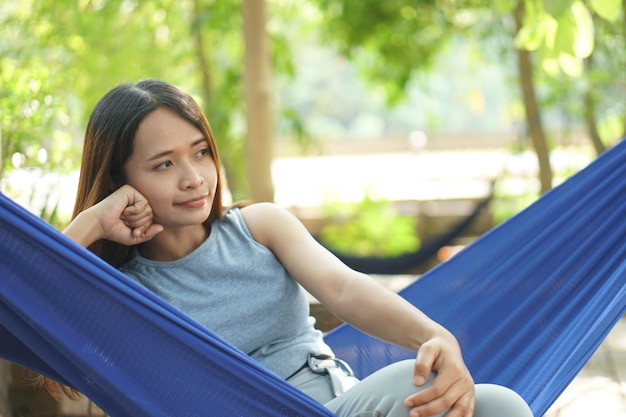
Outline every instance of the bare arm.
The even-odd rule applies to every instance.
[[[405,404],[424,416],[436,414],[452,406],[449,417],[472,416],[474,397],[473,381],[464,363],[459,345],[453,335],[402,298],[366,275],[350,269],[312,238],[299,220],[285,210],[272,204],[256,204],[242,209],[245,221],[256,240],[272,250],[292,276],[338,318],[375,337],[418,352],[415,368],[414,379],[416,385],[422,385],[432,371],[439,372],[432,386],[408,398]]]

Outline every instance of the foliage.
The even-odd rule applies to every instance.
[[[548,2],[541,0],[525,0],[524,24],[515,39],[515,46],[532,51],[537,51],[541,58],[543,69],[549,74],[554,75],[561,71],[570,76],[580,76],[584,70],[583,60],[591,55],[595,44],[593,12],[611,23],[616,23],[620,15],[622,8],[621,0],[590,0],[586,2],[579,0],[561,0]]]
[[[464,36],[467,43],[480,42],[486,51],[493,50],[494,43],[499,43],[499,55],[484,58],[495,59],[504,64],[514,47],[523,48],[535,52],[539,59],[541,71],[535,72],[538,78],[563,78],[559,73],[569,77],[582,75],[584,71],[584,60],[591,55],[610,46],[611,54],[602,54],[601,64],[595,65],[586,84],[577,91],[595,90],[598,97],[608,93],[602,104],[606,107],[620,101],[619,95],[624,93],[623,76],[615,76],[621,73],[625,63],[624,26],[617,21],[624,15],[622,0],[489,0],[460,1],[430,0],[417,2],[405,0],[355,2],[348,0],[314,0],[322,13],[320,21],[324,28],[325,41],[336,46],[341,53],[353,60],[373,86],[384,86],[391,101],[395,103],[404,98],[411,79],[420,73],[434,70],[435,58],[460,34]],[[519,1],[524,3],[524,25],[518,34],[514,32],[509,20]],[[566,86],[552,81],[544,81],[547,93],[561,94]],[[603,84],[596,83],[598,72],[602,72]],[[573,102],[582,102],[581,97],[572,97]],[[580,117],[582,109],[574,113]]]
[[[241,87],[243,43],[241,32],[240,0],[155,0],[151,1],[113,0],[36,0],[4,3],[0,6],[0,23],[3,29],[0,41],[0,126],[2,169],[10,169],[12,156],[20,166],[40,166],[50,170],[74,169],[79,161],[80,139],[89,112],[97,99],[115,84],[150,77],[166,79],[191,92],[201,102],[212,125],[235,199],[246,197],[246,171],[243,165],[246,131]],[[517,0],[426,0],[417,2],[404,0],[377,1],[313,0],[308,2],[268,1],[268,31],[273,46],[272,63],[281,80],[296,74],[291,55],[304,49],[299,40],[320,35],[347,56],[374,87],[370,94],[354,94],[342,101],[333,99],[333,87],[314,85],[317,94],[324,95],[327,111],[358,124],[360,115],[370,115],[373,102],[385,95],[388,103],[397,103],[416,88],[431,96],[438,96],[438,91],[428,91],[432,78],[415,81],[416,76],[446,64],[436,58],[461,38],[476,51],[477,66],[488,59],[499,62],[507,72],[512,49],[509,16]],[[582,94],[588,91],[596,98],[600,132],[608,143],[624,131],[623,74],[625,62],[624,27],[614,22],[624,15],[618,0],[524,0],[527,6],[524,29],[516,36],[518,44],[532,47],[545,58],[543,68],[556,68],[555,63],[579,63],[592,46],[594,64],[579,81],[568,80],[563,71],[547,76],[543,70],[534,74],[541,87],[542,105],[559,109],[570,121],[582,120]],[[315,149],[309,130],[313,129],[283,90],[275,111],[280,135],[295,138],[303,149]],[[298,86],[288,86],[289,93],[297,94]],[[418,117],[432,117],[429,108]],[[376,133],[370,122],[364,129]],[[453,72],[442,67],[441,74]],[[426,107],[438,98],[432,97]]]
[[[56,64],[64,58],[56,48],[42,46],[38,36],[46,30],[46,25],[36,21],[29,20],[25,3],[17,2],[0,6],[0,25],[3,29],[0,44],[0,172],[21,166],[41,166],[67,170],[76,166],[77,160],[76,156],[77,152],[71,141],[69,126],[72,109],[63,88],[66,82]]]
[[[245,191],[245,169],[242,165],[246,131],[241,87],[243,43],[241,33],[240,0],[157,0],[141,2],[125,0],[40,0],[2,3],[0,13],[3,35],[0,39],[0,126],[2,138],[2,159],[4,170],[11,167],[10,159],[17,152],[25,156],[25,165],[42,165],[36,157],[45,148],[47,170],[72,169],[79,160],[80,138],[88,114],[98,98],[115,84],[150,77],[169,80],[192,92],[204,107],[217,138],[231,185]],[[301,47],[290,40],[323,33],[323,41],[331,43],[352,60],[375,88],[375,95],[385,90],[388,102],[396,103],[404,97],[415,73],[432,69],[437,57],[460,33],[469,40],[481,35],[486,43],[502,37],[504,22],[502,18],[516,3],[512,0],[432,0],[413,2],[405,0],[377,1],[312,0],[308,2],[268,1],[268,29],[272,43],[274,68],[284,77],[294,76],[295,70],[291,59],[292,49]],[[569,40],[576,40],[569,49],[577,53],[588,52],[589,46],[613,52],[603,53],[590,76],[594,83],[601,79],[603,88],[597,94],[607,102],[601,110],[611,117],[602,120],[604,132],[619,130],[623,112],[604,92],[615,92],[611,79],[623,65],[624,37],[613,23],[619,16],[619,0],[555,1],[527,0],[531,12],[526,15],[527,27],[517,38],[519,43],[548,46],[547,28],[556,21],[563,29],[558,32],[559,45],[567,45]],[[285,100],[278,100],[276,113],[283,136],[294,136],[303,147],[311,146],[311,138],[297,112]],[[589,40],[588,14],[602,17],[594,25],[596,36],[591,44]]]
[[[1,85],[3,146],[4,168],[11,168],[7,163],[17,151],[26,156],[25,166],[40,166],[54,170],[75,168],[79,161],[80,145],[70,137],[72,133],[82,131],[85,121],[84,107],[90,108],[101,95],[113,85],[124,80],[122,74],[133,77],[132,68],[140,69],[144,75],[147,66],[142,63],[136,66],[128,63],[138,62],[140,54],[131,52],[143,47],[142,38],[134,33],[141,30],[140,22],[154,19],[142,19],[145,15],[134,15],[136,21],[123,17],[132,15],[122,5],[128,8],[131,2],[88,2],[42,0],[35,2],[13,2],[2,6],[4,36],[0,40],[3,50],[0,69]],[[38,160],[33,156],[42,155],[39,149],[45,149],[50,156],[46,161]]]
[[[620,0],[593,1],[565,0],[550,2],[525,0],[526,12],[524,16],[524,25],[515,38],[516,46],[533,51],[537,54],[542,71],[536,71],[535,81],[546,88],[542,100],[544,112],[549,109],[561,108],[566,126],[576,124],[586,112],[593,110],[598,119],[598,131],[604,143],[610,144],[621,138],[626,130],[624,114],[626,107],[624,96],[626,92],[626,81],[622,71],[626,63],[626,34],[624,25],[618,25],[618,19],[626,17]],[[584,108],[592,103],[592,109]]]
[[[66,169],[75,168],[79,161],[80,134],[84,129],[88,113],[102,95],[116,84],[147,78],[159,78],[173,83],[192,93],[201,104],[211,124],[231,186],[237,194],[246,194],[244,156],[246,130],[242,96],[243,46],[240,0],[162,0],[144,1],[114,0],[36,0],[20,2],[6,2],[0,5],[0,20],[4,33],[0,40],[0,118],[2,131],[4,167],[10,167],[9,160],[16,151],[26,155],[36,154],[44,146],[50,156],[45,168],[58,171],[61,161]],[[270,24],[268,30],[275,53],[273,57],[275,68],[283,74],[293,74],[290,56],[290,45],[278,22],[293,20],[299,9],[295,4],[272,3]],[[287,123],[282,124],[288,133],[294,131],[306,146],[307,136],[296,114],[280,107],[276,115],[287,115]],[[30,158],[29,163],[41,165],[36,159]]]
[[[518,49],[524,48],[533,51],[533,57],[520,73],[511,72],[510,77],[518,77],[520,108],[524,109],[520,118],[524,137],[531,137],[539,161],[542,189],[547,189],[552,182],[547,141],[556,139],[545,134],[541,120],[548,109],[567,122],[565,131],[572,125],[577,128],[585,127],[599,154],[605,146],[601,141],[611,144],[623,135],[607,137],[624,128],[624,50],[624,25],[615,24],[623,12],[622,0],[563,0],[549,1],[541,0],[427,1],[413,2],[406,0],[353,2],[349,0],[316,0],[322,12],[328,41],[337,46],[342,53],[355,61],[373,85],[384,85],[390,102],[395,103],[404,98],[410,80],[421,72],[432,69],[433,58],[447,46],[457,33],[486,45],[502,41],[503,35],[508,35],[500,56],[495,57],[502,65]],[[622,45],[612,49],[612,54],[601,56],[602,65],[592,65],[591,54],[596,48],[596,41]],[[586,75],[574,92],[566,88],[572,81],[563,77]],[[605,83],[596,83],[598,68],[604,68]],[[604,23],[609,23],[606,38],[596,37]],[[514,29],[515,15],[524,17],[521,30]],[[418,19],[407,22],[416,9]],[[420,24],[420,18],[427,20],[427,24]],[[622,116],[615,117],[617,107]],[[533,70],[533,62],[541,65]],[[440,30],[436,37],[431,35]]]
[[[340,52],[356,62],[363,75],[371,84],[384,87],[389,103],[396,103],[405,98],[407,85],[416,72],[431,70],[434,58],[443,51],[453,36],[478,18],[469,8],[485,2],[469,0],[462,1],[440,0],[415,1],[399,0],[378,1],[374,0],[361,1],[339,0],[316,0],[323,15],[320,26],[324,29],[325,41],[338,47]]]
[[[399,216],[390,203],[386,201],[377,201],[366,195],[361,202],[354,204],[340,203],[330,204],[326,207],[327,215],[332,222],[321,229],[320,238],[323,243],[333,250],[343,253],[361,256],[393,256],[417,250],[421,244],[416,232],[416,219],[411,217]]]

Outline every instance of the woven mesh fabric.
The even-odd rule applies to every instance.
[[[80,390],[112,416],[205,416],[209,415],[300,416],[333,415],[328,410],[279,378],[267,371],[229,344],[83,249],[79,247],[39,220],[0,196],[0,254],[0,356],[63,382]]]
[[[453,332],[461,343],[467,364],[477,382],[493,382],[510,387],[522,395],[537,415],[542,415],[582,368],[613,326],[626,312],[626,141],[622,141],[587,167],[545,195],[524,211],[487,233],[449,261],[431,270],[400,294]],[[414,357],[413,353],[388,345],[377,343],[349,326],[342,326],[325,337],[339,356],[349,361],[358,375],[364,376],[393,361]]]
[[[68,239],[0,194],[0,356],[71,385],[90,397],[111,416],[204,416],[208,415],[301,416],[332,415],[328,410],[266,370],[238,350]],[[454,258],[424,275],[400,294],[457,335],[465,354],[465,359],[477,382],[492,382],[511,387],[526,399],[536,415],[542,415],[580,370],[626,309],[626,142],[622,142],[521,213],[477,240]],[[391,362],[415,356],[410,352],[375,340],[344,324],[325,337],[339,356],[349,361],[361,378]]]

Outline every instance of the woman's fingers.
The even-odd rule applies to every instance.
[[[408,397],[404,402],[407,407],[412,408],[411,415],[417,415],[421,417],[433,415],[448,410],[447,417],[468,417],[472,415],[474,408],[474,384],[470,374],[463,362],[460,350],[453,344],[445,340],[432,339],[420,347],[415,363],[413,380],[416,385],[421,387],[432,373],[434,377],[431,384],[422,390]]]
[[[121,218],[123,220],[124,224],[131,228],[141,228],[147,224],[151,224],[153,220],[153,214],[151,210],[152,209],[144,210],[135,213],[134,211],[127,208],[122,215]]]
[[[474,408],[474,397],[473,390],[468,391],[462,384],[454,384],[446,389],[443,389],[433,383],[433,386],[427,388],[418,394],[428,393],[427,397],[420,397],[416,398],[417,394],[408,398],[406,402],[411,410],[411,416],[416,415],[422,417],[435,415],[447,410],[446,417],[472,417]],[[409,405],[411,404],[420,404],[418,405]]]
[[[414,372],[414,383],[418,386],[423,385],[427,380],[433,370],[433,367],[437,357],[437,351],[428,344],[424,344],[420,349],[417,356],[415,363]]]
[[[133,245],[145,242],[150,239],[163,230],[163,226],[154,223],[154,215],[152,209],[147,200],[141,193],[131,186],[125,185],[112,194],[103,201],[109,208],[108,212],[113,216],[117,213],[117,218],[109,222],[107,239],[126,245]]]
[[[135,242],[133,244],[142,243],[151,239],[157,234],[163,231],[163,226],[158,224],[153,223],[149,223],[139,227],[133,228],[131,232],[133,238],[141,240],[139,242]]]

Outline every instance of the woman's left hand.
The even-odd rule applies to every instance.
[[[415,364],[414,382],[418,387],[424,384],[432,372],[435,376],[430,386],[413,395],[409,396],[405,401],[405,405],[411,409],[410,416],[417,416],[422,417],[434,415],[449,409],[445,417],[472,417],[474,410],[474,382],[463,360],[460,348],[455,338],[450,334],[434,337],[426,342],[420,347]]]

